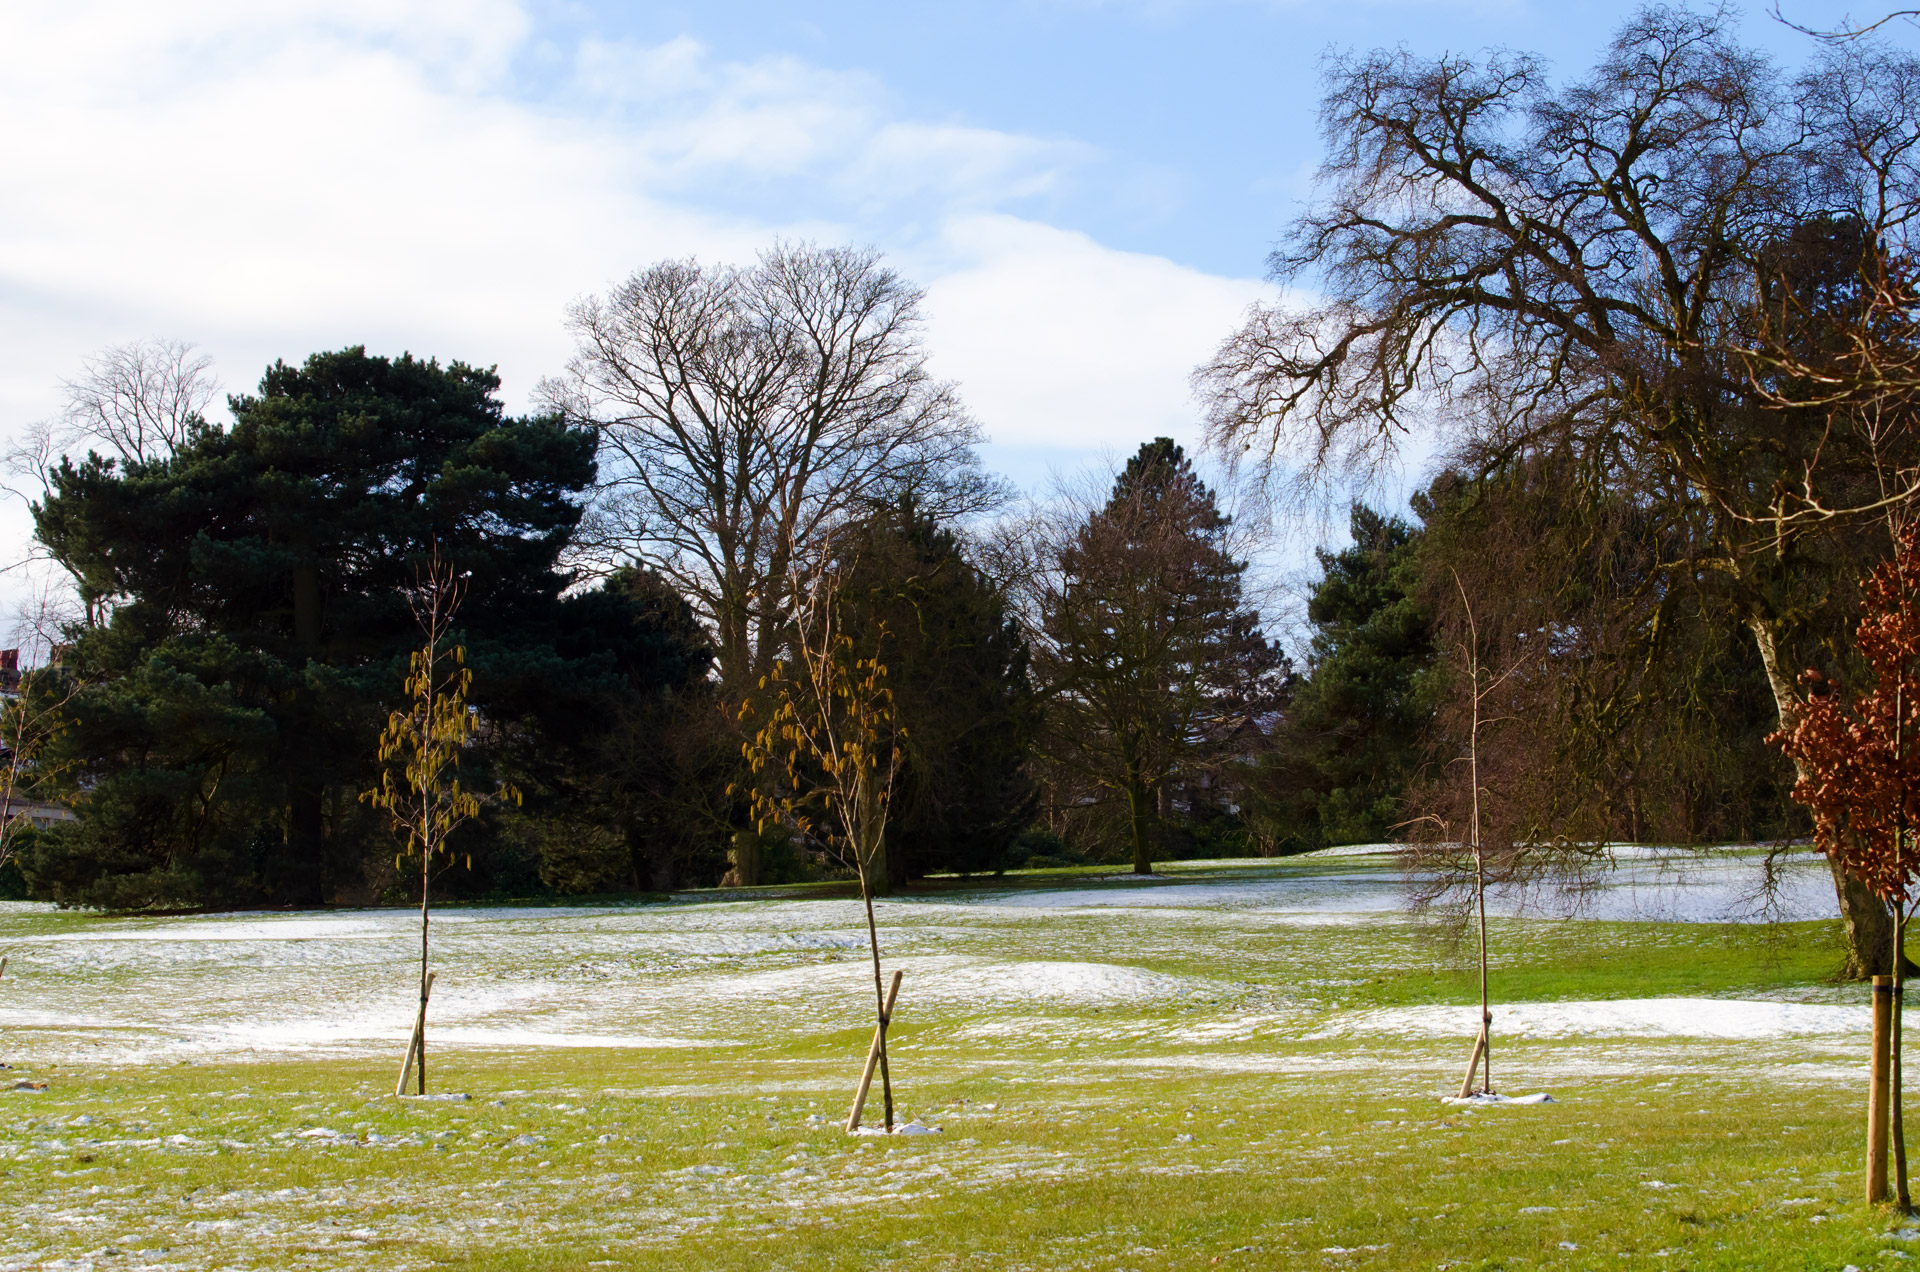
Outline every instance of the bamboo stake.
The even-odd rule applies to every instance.
[[[416,1020],[394,1093],[396,1097],[402,1097],[417,1054],[420,1059],[421,1070],[420,1093],[425,1093],[424,1022],[432,986],[437,973],[429,971],[424,981]]]
[[[1477,1035],[1468,1069],[1459,1094],[1459,1099],[1466,1099],[1474,1093],[1473,1083],[1488,1041],[1488,1025],[1483,1021],[1481,1029]]]
[[[902,979],[902,972],[896,970],[893,974],[885,1001],[882,1021],[876,1028],[845,1128],[849,1134],[858,1129],[864,1107],[876,1069],[883,1055],[885,1026],[890,1020]]]

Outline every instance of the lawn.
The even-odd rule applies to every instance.
[[[1496,1078],[1504,1091],[1551,1091],[1552,1104],[1464,1109],[1440,1101],[1460,1080],[1473,1023],[1466,948],[1452,929],[1393,908],[1397,877],[1380,861],[1184,865],[1149,885],[1066,873],[943,883],[880,908],[889,962],[907,973],[892,1056],[902,1113],[941,1130],[925,1136],[847,1136],[840,1128],[870,1026],[871,990],[854,903],[820,889],[631,906],[464,909],[442,923],[431,1084],[445,1098],[396,1100],[390,1094],[407,1013],[407,915],[391,912],[131,920],[8,907],[0,936],[14,960],[0,989],[0,1034],[20,1081],[48,1084],[0,1096],[0,1169],[14,1216],[0,1240],[0,1268],[942,1268],[1884,1268],[1908,1265],[1920,1233],[1859,1201],[1864,994],[1826,981],[1840,957],[1832,920],[1769,925],[1505,916],[1495,922]]]

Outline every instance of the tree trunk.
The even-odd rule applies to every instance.
[[[1829,858],[1828,863],[1840,901],[1842,918],[1847,940],[1848,958],[1840,976],[1845,980],[1864,980],[1876,975],[1893,974],[1891,952],[1894,942],[1894,920],[1886,904],[1857,879],[1845,874],[1836,860]]]
[[[1151,835],[1153,810],[1149,793],[1138,760],[1129,758],[1126,763],[1126,791],[1129,819],[1129,827],[1133,853],[1133,873],[1143,875],[1152,874]]]
[[[908,862],[895,829],[890,826],[883,840],[883,853],[885,864],[884,875],[888,882],[888,895],[896,893],[905,888],[910,881]]]
[[[649,883],[652,891],[660,893],[672,892],[677,886],[676,862],[671,847],[656,843],[649,855],[650,870]]]
[[[324,791],[320,783],[296,778],[288,798],[288,850],[283,883],[285,899],[293,905],[316,906],[324,904]],[[319,576],[311,562],[295,566],[292,581],[294,642],[297,650],[308,659],[318,656],[321,632]],[[304,684],[295,689],[295,719],[304,717],[308,725],[307,739],[296,743],[283,758],[311,772],[317,758],[310,749],[315,715],[311,692]]]
[[[1847,875],[1836,860],[1828,859],[1847,940],[1848,954],[1840,975],[1843,979],[1860,980],[1891,972],[1893,933],[1893,919],[1886,905],[1859,881]],[[1786,670],[1781,667],[1772,620],[1756,616],[1748,620],[1775,702],[1779,728],[1791,728],[1798,720],[1801,701]],[[1796,777],[1804,776],[1796,762]]]
[[[311,658],[318,652],[321,638],[321,593],[317,569],[311,563],[295,566],[293,578],[293,602],[294,636],[296,647]]]
[[[320,786],[302,783],[289,792],[287,852],[281,871],[281,891],[286,903],[298,906],[319,906],[324,904],[324,792]]]
[[[761,881],[761,844],[759,835],[749,829],[734,832],[730,856],[733,868],[730,872],[732,886],[747,887],[758,886]]]
[[[855,837],[855,852],[863,882],[863,890],[870,896],[891,896],[894,890],[889,858],[888,838],[882,818],[879,794],[871,777],[862,777],[856,782],[854,824],[848,828]],[[881,1065],[884,1080],[886,1060],[883,1045]]]
[[[635,891],[672,892],[676,885],[674,856],[670,845],[658,842],[649,842],[645,832],[637,825],[628,825],[623,832]]]

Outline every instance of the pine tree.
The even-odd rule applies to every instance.
[[[1274,843],[1301,849],[1386,839],[1391,826],[1404,818],[1407,784],[1421,761],[1422,731],[1432,709],[1424,694],[1423,675],[1435,658],[1431,619],[1418,602],[1420,530],[1356,503],[1349,514],[1353,544],[1339,551],[1317,550],[1322,577],[1310,596],[1307,615],[1314,628],[1307,674],[1296,688],[1269,752],[1261,758],[1252,803],[1262,834]]]
[[[503,411],[491,370],[348,349],[269,368],[256,395],[233,399],[233,426],[200,428],[172,455],[133,463],[91,457],[56,467],[34,516],[40,541],[77,579],[96,623],[74,634],[62,671],[84,681],[46,758],[67,773],[58,794],[75,802],[79,821],[40,838],[21,866],[37,896],[116,907],[321,902],[359,885],[385,837],[375,816],[354,798],[371,781],[375,743],[415,642],[406,594],[432,542],[468,579],[459,637],[476,672],[476,703],[491,726],[483,753],[560,737],[618,692],[647,645],[633,605],[614,595],[562,596],[571,579],[559,565],[594,473],[594,436],[548,417],[512,418]]]
[[[1056,569],[1041,598],[1042,678],[1053,698],[1047,747],[1049,760],[1123,800],[1134,871],[1150,874],[1161,796],[1178,783],[1218,783],[1228,764],[1258,750],[1286,689],[1285,657],[1261,634],[1258,614],[1243,603],[1244,562],[1231,552],[1230,523],[1177,444],[1162,437],[1141,447],[1120,475],[1107,502],[1070,531],[1055,553]]]

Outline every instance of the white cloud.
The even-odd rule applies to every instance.
[[[1187,379],[1256,299],[1271,298],[1273,289],[1256,281],[1212,276],[1158,257],[1112,250],[1081,234],[990,213],[957,219],[947,227],[940,245],[958,266],[942,273],[930,285],[931,339],[940,373],[963,383],[970,406],[998,447],[1131,451],[1142,441],[1165,434],[1191,447],[1198,443],[1197,414]]]
[[[762,184],[803,177],[844,200],[846,213],[856,219],[931,196],[947,205],[982,206],[1048,193],[1060,187],[1067,172],[1095,158],[1090,146],[956,124],[897,119],[891,93],[875,77],[859,72],[829,71],[786,56],[769,56],[749,62],[722,62],[696,41],[683,37],[658,46],[588,40],[580,46],[568,99],[582,110],[619,123],[650,184],[684,188],[721,178],[733,183]]]
[[[0,16],[0,166],[10,177],[0,209],[0,431],[51,412],[60,379],[101,346],[159,334],[201,342],[232,388],[249,388],[266,362],[352,342],[500,365],[512,403],[565,360],[564,305],[662,256],[744,260],[776,234],[877,243],[930,289],[932,345],[1000,446],[1127,449],[1156,432],[1192,439],[1186,376],[1262,288],[1103,245],[1032,219],[1032,204],[1083,178],[1100,160],[1086,144],[906,116],[878,78],[777,56],[730,63],[689,38],[648,46],[588,40],[563,51],[564,80],[536,101],[520,89],[542,37],[517,0],[179,0],[82,0],[62,6],[8,6]]]

